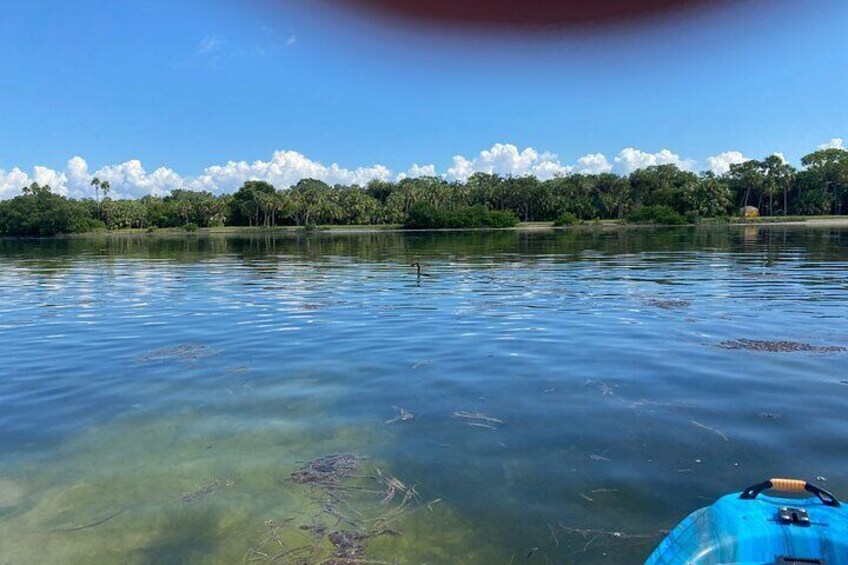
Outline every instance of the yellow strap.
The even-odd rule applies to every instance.
[[[772,488],[778,491],[796,493],[805,492],[805,488],[807,484],[804,480],[777,478],[769,479],[772,484]]]

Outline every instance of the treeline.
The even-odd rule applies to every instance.
[[[32,185],[23,189],[21,196],[0,202],[0,235],[50,235],[101,230],[246,226],[274,227],[283,226],[403,224],[411,228],[446,227],[507,227],[519,221],[553,221],[563,225],[597,219],[615,219],[639,222],[682,223],[708,218],[738,215],[743,207],[754,206],[761,215],[815,215],[848,213],[848,150],[824,149],[805,156],[799,171],[776,156],[732,165],[726,175],[686,172],[673,165],[652,166],[622,177],[614,174],[575,174],[542,181],[531,176],[511,177],[476,172],[464,184],[431,176],[397,181],[373,181],[366,186],[331,186],[319,180],[306,179],[282,191],[263,181],[247,181],[236,193],[217,196],[205,191],[175,190],[165,197],[148,195],[136,200],[109,198],[110,186],[94,178],[92,185],[95,198],[75,200],[53,193],[48,186]]]

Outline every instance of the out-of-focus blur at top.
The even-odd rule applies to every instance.
[[[326,0],[330,4],[343,9],[399,18],[413,24],[459,27],[482,27],[531,29],[592,26],[609,24],[636,23],[642,20],[675,15],[741,0]]]

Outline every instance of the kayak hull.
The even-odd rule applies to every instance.
[[[742,492],[722,497],[711,506],[695,511],[680,523],[663,541],[644,565],[746,565],[801,564],[848,565],[848,509],[844,506],[827,506],[817,498],[782,498],[762,495],[753,499],[742,498]],[[794,518],[805,513],[809,520],[797,522],[784,520],[788,511]],[[784,519],[779,515],[784,508]]]

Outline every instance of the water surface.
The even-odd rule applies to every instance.
[[[724,340],[786,340],[822,346],[848,347],[848,230],[755,228],[411,234],[319,234],[297,237],[134,237],[0,242],[0,536],[4,563],[242,563],[268,534],[270,521],[292,538],[308,537],[300,527],[316,521],[343,530],[344,518],[329,520],[315,491],[288,478],[307,461],[336,452],[357,454],[365,481],[379,471],[414,486],[418,495],[392,524],[403,536],[381,535],[368,548],[370,559],[399,563],[638,563],[682,516],[722,494],[775,475],[795,475],[847,495],[846,353],[772,353],[720,348]],[[365,501],[349,511],[372,515],[388,508]],[[409,264],[419,261],[426,276],[418,278]]]

